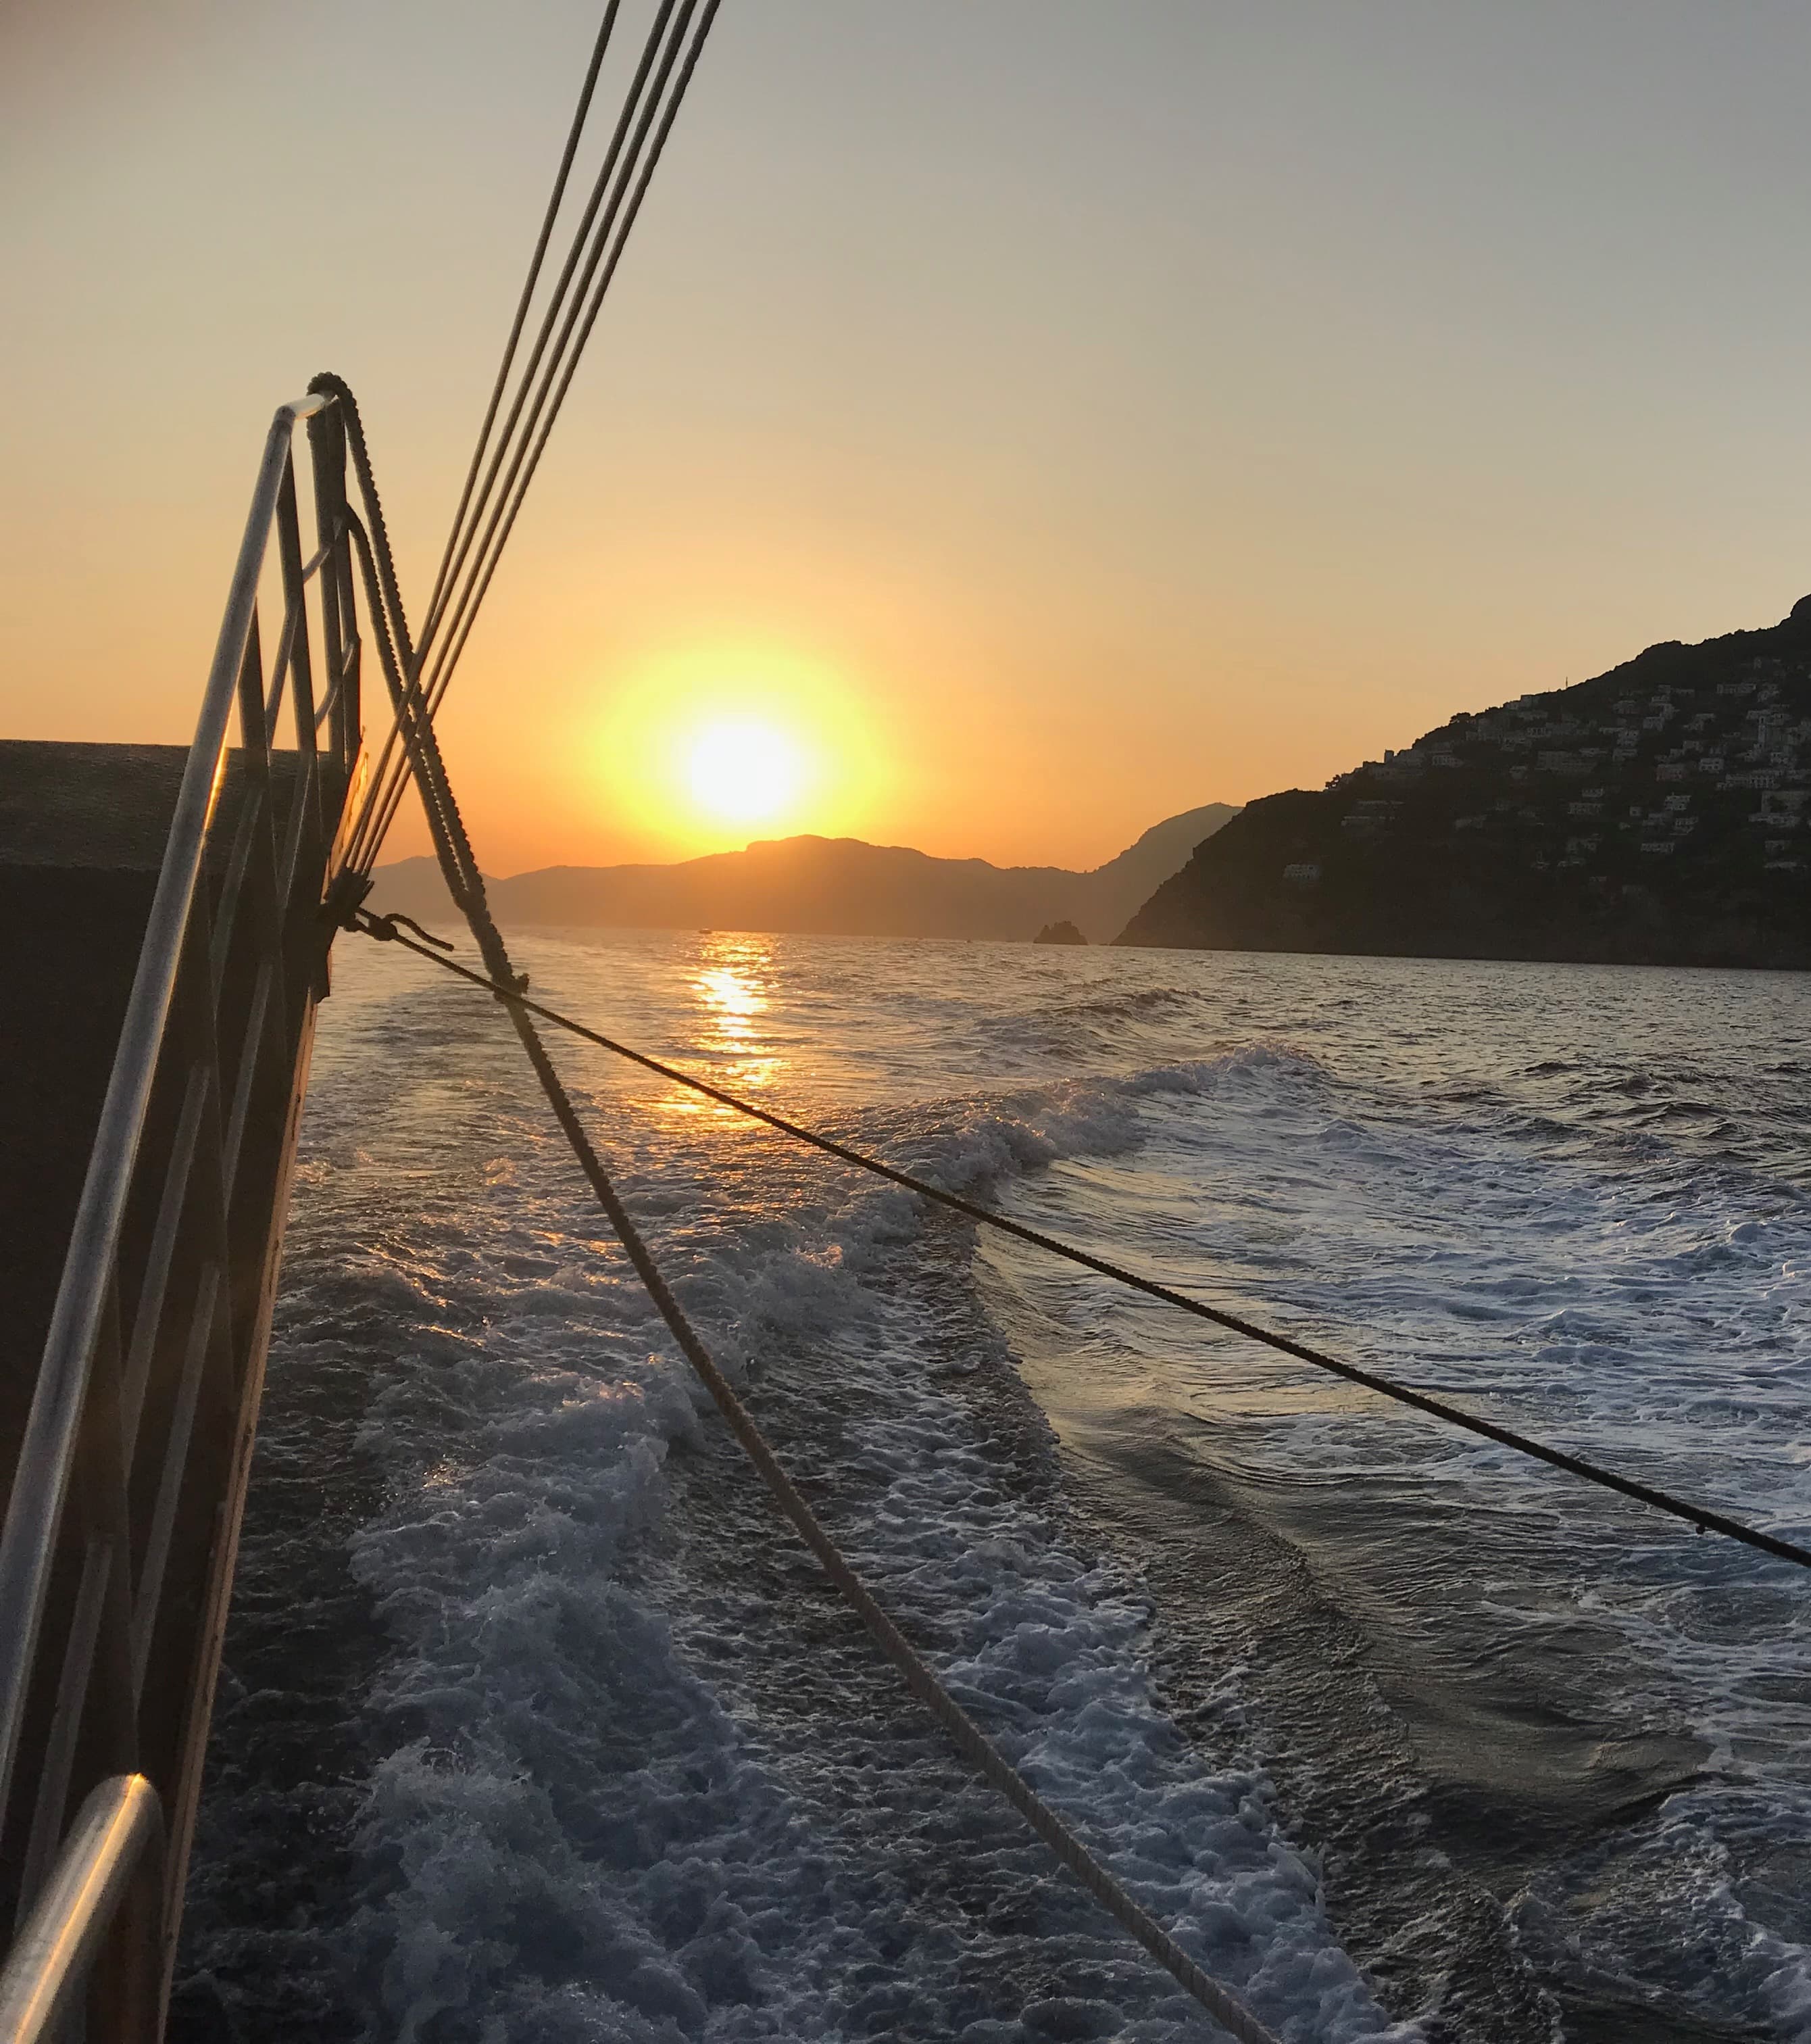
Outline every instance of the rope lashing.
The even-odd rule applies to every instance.
[[[406,925],[423,942],[444,951],[453,948],[451,940],[435,936],[413,918],[397,912],[391,912],[386,916],[371,919],[373,926],[365,932],[379,941],[408,941],[401,939],[397,925]],[[527,975],[518,975],[518,990],[525,991],[528,982]]]
[[[399,937],[398,940],[445,970],[588,1042],[831,1156],[1043,1251],[1425,1414],[1679,1519],[1701,1532],[1713,1531],[1782,1560],[1811,1568],[1811,1550],[1598,1465],[1257,1324],[1022,1224],[992,1208],[880,1161],[602,1034],[555,1010],[494,984],[483,974]],[[367,925],[382,920],[361,910],[353,926],[373,934]]]
[[[488,973],[470,975],[501,999],[551,1108],[600,1206],[666,1325],[780,1506],[881,1648],[964,1757],[1001,1793],[1107,1913],[1239,2044],[1280,2044],[1245,2004],[1214,1981],[1108,1871],[965,1713],[855,1573],[796,1490],[686,1316],[609,1179],[535,1027],[525,989],[489,908],[484,880],[451,787],[424,697],[355,398],[340,378],[316,379],[340,405],[370,529],[348,515],[374,617],[379,655],[410,766],[420,793],[442,876],[466,920]],[[450,966],[437,950],[402,933],[390,918],[381,938],[376,918],[356,906],[348,912],[351,926]]]

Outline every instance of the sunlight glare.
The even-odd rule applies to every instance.
[[[750,720],[719,721],[705,728],[692,744],[687,766],[687,782],[693,803],[708,815],[726,821],[744,823],[769,821],[791,809],[799,794],[804,764],[799,745],[785,732],[766,723]]]
[[[866,688],[832,663],[735,635],[631,656],[612,683],[591,754],[593,797],[618,824],[642,835],[641,855],[666,859],[742,849],[753,839],[808,832],[829,836],[861,834],[892,781],[896,754],[874,722]]]

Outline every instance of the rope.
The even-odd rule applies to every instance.
[[[425,671],[424,701],[429,715],[437,710],[453,678],[591,336],[716,16],[720,0],[706,0],[692,26],[699,0],[661,0],[588,203],[583,212],[483,478],[474,495],[472,484],[500,399],[530,293],[525,292],[443,561],[411,669],[419,680]],[[391,762],[398,732],[393,730],[385,742],[365,809],[354,834],[349,863],[368,876],[402,798],[408,776],[404,761]],[[589,98],[583,95],[547,219],[551,224]],[[607,36],[616,4],[613,0],[600,40]]]
[[[1103,1866],[964,1712],[846,1561],[785,1473],[685,1313],[609,1179],[539,1035],[487,901],[482,874],[452,791],[420,688],[355,399],[340,378],[322,376],[311,386],[330,392],[341,404],[371,531],[349,517],[377,631],[379,654],[443,874],[489,969],[489,978],[464,973],[501,997],[552,1111],[608,1221],[669,1330],[780,1506],[881,1649],[965,1758],[1002,1794],[1108,1914],[1240,2044],[1280,2044],[1245,2005],[1213,1980]],[[432,959],[438,954],[386,924],[388,938]],[[357,928],[377,920],[355,910]]]
[[[659,36],[676,0],[662,0],[616,123],[616,131],[553,290],[516,396],[466,528],[466,512],[471,501],[470,477],[444,550],[416,659],[417,674],[489,498],[499,466],[505,458],[523,405],[563,305],[597,209],[613,176],[629,121],[646,80]],[[372,790],[354,836],[349,862],[362,871],[374,857],[401,797],[407,776],[406,759],[392,760],[400,732],[393,728],[386,737],[372,782]],[[604,20],[606,30],[613,25],[614,4]],[[589,103],[581,93],[581,108],[588,113]],[[555,198],[561,195],[560,179],[556,179]]]
[[[466,613],[437,667],[428,694],[429,709],[436,709],[447,691],[577,371],[696,69],[721,0],[705,0],[698,26],[650,141],[649,128],[684,34],[692,0],[685,0],[668,51],[663,55],[651,102],[631,147],[629,167],[645,144],[647,150],[631,190],[627,186],[627,171],[605,217],[598,244],[579,286],[581,293],[595,271],[597,279],[562,367],[550,367],[524,432],[535,434],[532,448],[519,453],[505,484],[508,502],[493,516],[487,557],[474,567]],[[623,211],[606,260],[597,269],[604,239],[620,205]],[[575,308],[560,339],[563,348],[579,315]]]
[[[852,1569],[785,1472],[755,1423],[692,1327],[604,1171],[533,1024],[516,1001],[506,1003],[550,1105],[616,1234],[666,1324],[780,1507],[882,1650],[961,1754],[1013,1807],[1107,1912],[1241,2044],[1278,2044],[1272,2034],[1244,2005],[1211,1978],[1103,1867],[955,1701]]]
[[[1679,1519],[1702,1532],[1712,1531],[1781,1559],[1811,1568],[1810,1550],[1599,1466],[1204,1301],[1011,1219],[995,1210],[883,1162],[614,1039],[526,997],[522,985],[508,988],[382,925],[387,919],[361,911],[353,926],[384,941],[394,940],[447,970],[549,1023],[792,1139],[1029,1245],[1433,1417]]]
[[[575,271],[584,257],[586,266],[577,286],[582,298],[620,207],[625,182],[618,174],[625,143],[636,116],[677,0],[660,1],[590,195],[573,236],[568,254],[542,319],[539,332],[478,496],[471,523],[459,544],[439,582],[423,631],[421,650],[424,655],[439,627],[452,584],[464,567],[480,517],[486,507],[551,338],[570,302]],[[684,11],[667,49],[661,75],[623,171],[631,171],[649,120],[696,0],[684,0]],[[555,365],[564,352],[575,315],[569,313],[553,348]],[[594,221],[608,192],[611,202],[587,257],[586,248]]]
[[[452,571],[453,550],[461,532],[528,316],[619,10],[620,0],[608,0],[557,171],[539,232],[505,344],[430,597],[428,614],[431,620],[438,610],[443,591]]]

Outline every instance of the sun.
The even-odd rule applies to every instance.
[[[604,674],[593,744],[585,748],[588,799],[636,836],[640,855],[690,859],[806,830],[831,837],[861,835],[896,775],[900,747],[882,736],[865,679],[832,661],[746,635],[725,633],[629,655],[620,670]]]
[[[693,805],[703,813],[725,822],[746,824],[770,821],[788,812],[797,801],[806,775],[807,763],[802,747],[788,734],[773,724],[750,718],[713,721],[699,732],[689,747],[685,778]]]

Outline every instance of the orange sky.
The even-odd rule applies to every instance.
[[[730,0],[446,717],[448,755],[489,867],[677,855],[745,840],[748,823],[700,813],[684,790],[689,735],[715,717],[775,721],[807,755],[797,801],[762,832],[812,828],[1007,861],[1095,864],[1176,809],[1309,784],[1467,708],[1592,673],[1650,642],[1774,620],[1811,584],[1801,211],[1811,140],[1798,108],[1811,18],[1783,4],[1713,10],[1663,0],[1484,7],[996,0]],[[414,602],[421,604],[593,25],[589,6],[322,0],[306,36],[263,0],[146,9],[34,0],[10,13],[0,77],[0,254],[9,282],[0,503],[0,733],[35,737],[186,737],[265,421],[323,366],[359,389]]]

